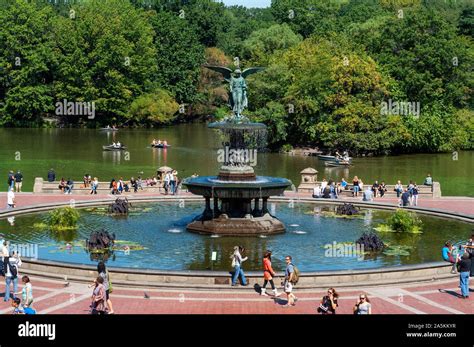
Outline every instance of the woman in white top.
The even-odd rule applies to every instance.
[[[371,310],[371,306],[369,298],[364,294],[359,295],[359,299],[353,309],[355,315],[356,314],[363,315],[368,314],[372,314]]]
[[[168,191],[170,187],[171,175],[171,173],[169,172],[167,172],[164,179],[164,184],[165,194],[168,195]]]
[[[15,207],[15,195],[13,189],[14,188],[9,188],[7,195],[7,209],[11,209]]]
[[[242,284],[243,286],[247,286],[248,284],[243,271],[242,268],[242,263],[248,259],[248,257],[242,258],[241,253],[243,253],[245,249],[243,247],[235,246],[233,255],[231,256],[232,260],[232,266],[234,269],[234,273],[232,279],[232,286],[235,286],[238,278],[241,277]]]
[[[313,189],[313,198],[320,198],[321,196],[321,189],[319,185],[316,185]]]

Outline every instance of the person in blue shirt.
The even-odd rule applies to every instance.
[[[401,196],[401,205],[405,207],[408,206],[410,206],[410,194],[408,190],[409,189],[405,189],[403,194]]]
[[[347,186],[347,183],[343,177],[340,184],[341,188],[345,190]]]
[[[453,246],[452,245],[449,241],[447,241],[442,249],[442,256],[444,261],[449,262],[454,265],[453,266],[451,270],[451,273],[456,273],[456,260],[452,255]]]

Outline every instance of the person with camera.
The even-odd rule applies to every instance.
[[[324,315],[327,314],[336,314],[336,309],[338,306],[337,300],[338,300],[339,295],[334,288],[329,288],[326,296],[323,297],[317,310],[318,312],[319,313]]]
[[[361,294],[353,309],[354,313],[355,314],[359,315],[372,314],[371,310],[371,306],[369,298],[365,294]]]

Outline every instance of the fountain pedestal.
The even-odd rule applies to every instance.
[[[252,167],[244,160],[246,156],[237,156],[223,164],[217,176],[211,176],[197,177],[185,179],[183,183],[192,194],[204,196],[206,202],[204,212],[186,227],[189,231],[198,233],[240,236],[276,234],[285,232],[284,224],[268,212],[267,203],[269,197],[281,195],[287,187],[291,186],[291,182],[284,178],[256,176]],[[250,138],[254,139],[259,137],[266,127],[259,123],[231,124],[225,123],[212,123],[209,127],[220,129],[229,134],[230,141],[226,143],[227,147],[223,151],[230,152],[247,153],[246,139]],[[211,199],[213,199],[213,209],[211,209]],[[262,206],[260,209],[260,201],[262,201]]]

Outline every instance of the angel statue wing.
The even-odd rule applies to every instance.
[[[252,68],[248,68],[244,70],[243,69],[242,76],[243,78],[247,78],[249,75],[265,70],[265,68],[263,67],[250,67]]]
[[[232,70],[228,68],[220,66],[203,65],[204,67],[217,72],[223,75],[224,79],[228,82],[230,82],[232,75]]]

